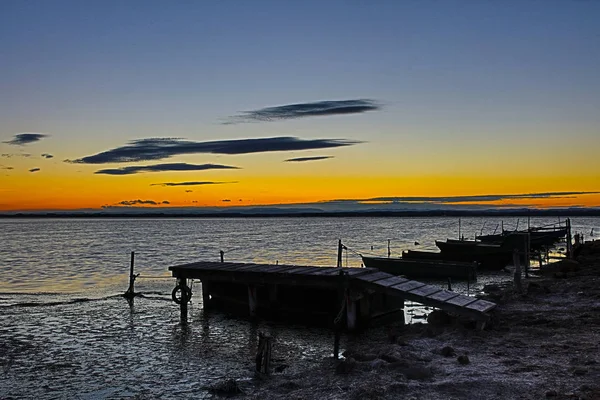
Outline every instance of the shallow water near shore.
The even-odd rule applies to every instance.
[[[434,250],[434,240],[458,236],[458,218],[249,218],[229,219],[0,220],[0,398],[199,398],[211,396],[206,387],[222,378],[249,379],[253,376],[253,359],[256,350],[258,331],[270,332],[275,337],[274,366],[288,369],[303,368],[332,355],[333,335],[328,329],[249,321],[215,312],[205,316],[202,307],[199,282],[195,284],[188,328],[180,327],[178,307],[169,299],[174,283],[167,270],[167,266],[200,260],[219,260],[219,250],[224,250],[226,261],[331,266],[335,264],[338,238],[352,250],[343,256],[345,266],[361,266],[357,253],[386,256],[389,238],[393,257],[408,249]],[[461,232],[467,238],[483,232],[489,234],[502,218],[462,218]],[[127,288],[130,251],[135,251],[136,273],[143,275],[136,283],[136,291],[145,294],[130,306],[120,295]],[[511,273],[500,272],[480,276],[477,282],[469,285],[469,294],[477,293],[486,283],[510,280]],[[572,218],[573,232],[600,231],[600,218]],[[405,313],[406,322],[419,321],[430,310],[409,303]],[[355,337],[344,337],[342,342],[368,340],[369,335],[384,335],[383,329],[375,329],[371,334]],[[557,222],[556,218],[531,218],[531,224],[537,226]],[[467,293],[466,283],[454,283],[453,290]],[[503,220],[505,228],[515,227],[517,218]],[[521,228],[528,222],[520,219]]]

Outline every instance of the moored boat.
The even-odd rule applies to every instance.
[[[464,280],[475,280],[476,278],[478,264],[475,262],[468,263],[458,262],[452,262],[437,260],[419,260],[399,258],[372,257],[362,256],[363,262],[366,267],[379,269],[381,271],[396,275],[402,275],[414,279],[445,279],[450,278]]]

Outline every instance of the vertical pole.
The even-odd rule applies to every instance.
[[[342,267],[342,251],[343,247],[341,239],[339,239],[338,246],[337,263],[337,267],[340,268]]]
[[[530,233],[528,232],[524,238],[525,242],[525,278],[529,278],[530,258],[530,246],[531,248],[530,241]]]
[[[530,229],[530,217],[528,214],[528,221],[527,219],[528,228],[528,232]]]
[[[567,251],[567,258],[572,258],[572,242],[571,225],[570,218],[567,218],[565,222],[566,222],[567,234],[567,245],[566,243]]]
[[[251,317],[255,317],[256,316],[257,308],[257,291],[255,286],[248,285],[248,292],[249,312]]]
[[[390,245],[391,241],[392,240],[388,239],[387,244],[387,255],[389,259],[391,255],[391,249]]]
[[[343,323],[344,317],[345,299],[344,276],[344,272],[341,268],[339,272],[338,291],[338,304],[342,307],[339,312],[334,321],[334,358],[339,360],[339,354],[341,334],[341,327]]]
[[[178,278],[178,285],[180,286],[181,290],[180,318],[181,324],[185,325],[188,321],[188,317],[187,306],[188,302],[187,291],[187,278]]]
[[[449,277],[447,278],[448,284],[448,290],[451,291],[452,291],[451,278]]]
[[[202,281],[202,289],[203,305],[203,309],[207,312],[210,308],[210,291],[209,287],[210,285],[205,278]]]
[[[514,282],[517,290],[520,293],[522,293],[521,277],[521,269],[519,253],[518,249],[515,248],[513,251],[513,262],[515,266],[514,278]]]
[[[461,237],[461,218],[459,218],[458,225],[459,223],[458,238],[460,241]]]
[[[130,269],[129,282],[129,286],[126,292],[125,293],[125,297],[129,298],[133,298],[135,295],[134,288],[134,284],[136,276],[134,274],[134,262],[135,252],[132,251],[131,254]]]
[[[224,260],[224,251],[222,250],[219,251],[220,255],[220,260],[223,264]]]

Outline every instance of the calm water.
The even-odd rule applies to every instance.
[[[301,368],[331,355],[333,337],[328,330],[245,321],[220,314],[203,315],[201,296],[195,296],[190,308],[190,325],[186,328],[179,327],[178,307],[169,300],[174,283],[167,271],[167,266],[199,260],[219,260],[219,250],[225,250],[225,260],[335,266],[338,238],[352,250],[344,255],[344,265],[361,266],[357,253],[386,256],[389,239],[392,255],[398,256],[406,249],[435,249],[434,240],[458,236],[458,218],[258,218],[253,219],[228,219],[0,220],[0,398],[180,398],[201,398],[209,396],[206,386],[223,377],[246,379],[251,377],[258,330],[269,331],[275,338],[275,364]],[[127,288],[130,251],[136,251],[136,271],[147,277],[136,282],[136,290],[146,294],[131,307],[118,295]],[[461,233],[467,238],[483,232],[491,233],[502,220],[486,218],[461,218]],[[589,236],[591,229],[600,234],[600,218],[572,218],[573,230]],[[475,292],[488,282],[511,279],[509,273],[499,273],[481,277],[468,291]],[[428,310],[415,306],[407,308],[406,319],[417,318]],[[531,224],[536,226],[557,222],[557,218],[531,218]],[[385,335],[383,330],[375,330],[367,335],[344,340],[368,340],[369,336]],[[517,218],[504,218],[504,229],[515,228]],[[455,285],[454,290],[467,291],[465,285]],[[525,218],[518,222],[521,229],[528,224]]]

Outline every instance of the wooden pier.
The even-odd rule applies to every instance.
[[[405,299],[441,309],[457,315],[465,316],[478,322],[481,327],[490,317],[489,312],[496,307],[494,303],[463,295],[435,286],[393,275],[370,268],[351,268],[221,262],[196,262],[169,267],[178,284],[173,291],[173,299],[180,304],[182,322],[187,321],[187,304],[192,294],[187,283],[188,278],[202,280],[202,295],[205,310],[215,307],[235,308],[243,310],[251,316],[262,314],[273,315],[294,313],[298,315],[323,316],[331,322],[336,315],[338,321],[342,315],[346,330],[355,330],[369,325],[372,320],[403,309]]]

